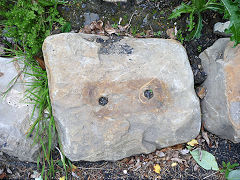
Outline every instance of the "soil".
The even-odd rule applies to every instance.
[[[180,179],[189,180],[196,179],[219,180],[224,179],[224,174],[215,171],[205,170],[196,164],[190,153],[185,154],[186,150],[186,144],[181,144],[176,146],[162,149],[149,154],[143,154],[130,157],[114,162],[108,162],[104,161],[98,162],[87,162],[81,161],[77,162],[73,162],[75,168],[67,175],[71,179],[148,179]],[[130,22],[131,26],[128,30],[127,34],[136,37],[148,37],[149,30],[153,33],[152,37],[165,38],[169,38],[166,31],[171,28],[176,28],[182,31],[183,38],[186,34],[187,15],[183,15],[181,18],[174,20],[169,20],[168,17],[174,8],[181,4],[182,0],[159,0],[155,1],[151,0],[130,0],[126,3],[109,3],[98,0],[91,0],[87,1],[83,0],[69,0],[68,4],[59,6],[58,8],[64,18],[72,24],[72,31],[77,32],[82,29],[85,21],[84,17],[84,13],[96,13],[105,24],[116,25],[122,19],[120,24],[123,26]],[[198,57],[200,53],[215,42],[220,36],[213,33],[213,26],[216,22],[223,21],[222,16],[213,12],[208,11],[203,14],[203,21],[204,25],[201,38],[190,41],[185,41],[183,44],[187,51],[192,69],[194,74],[195,88],[199,87],[203,81],[208,77],[202,68],[201,61]],[[196,146],[211,153],[216,157],[219,167],[222,168],[222,161],[234,163],[240,161],[240,143],[236,144],[218,137],[207,132],[210,143],[208,144],[201,134],[197,138],[199,145]],[[34,177],[34,172],[37,173],[37,165],[33,163],[22,162],[5,154],[0,154],[0,179],[29,179]],[[64,171],[60,162],[60,157],[57,150],[55,153],[56,171],[56,180],[64,175]],[[160,174],[154,172],[154,165],[159,164],[161,168]],[[105,100],[100,102],[104,104],[108,102]],[[181,36],[177,39],[182,40]],[[151,97],[151,93],[147,95]],[[186,2],[189,0],[183,0]]]

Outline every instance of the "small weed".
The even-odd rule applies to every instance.
[[[177,39],[181,42],[182,45],[184,43],[185,39],[182,33],[182,30],[181,29],[177,31],[177,36],[176,34]]]
[[[138,29],[137,27],[131,27],[131,32],[132,36],[136,36]]]
[[[154,32],[154,36],[159,37],[161,37],[162,32],[160,31],[156,31],[158,32]]]
[[[176,18],[182,15],[183,14],[189,14],[189,20],[190,22],[188,26],[188,30],[190,33],[187,37],[188,41],[195,38],[199,38],[201,35],[201,31],[203,27],[202,18],[202,14],[204,11],[211,10],[215,11],[219,13],[224,14],[224,18],[230,20],[230,25],[227,31],[227,32],[232,34],[231,39],[233,41],[235,41],[235,45],[237,45],[240,41],[240,14],[239,1],[225,0],[215,1],[217,0],[192,0],[187,4],[183,3],[173,11],[169,18],[170,19]]]
[[[239,164],[237,163],[231,164],[229,161],[227,164],[223,161],[222,160],[222,165],[223,167],[220,171],[220,172],[225,174],[225,178],[228,179],[229,174],[234,168],[239,166]]]
[[[115,24],[112,24],[113,29],[114,28],[118,28],[118,24],[117,23],[113,23]]]
[[[202,46],[199,45],[197,48],[197,50],[200,54],[202,51]]]
[[[146,35],[145,32],[141,32],[140,34],[141,36],[145,36]]]

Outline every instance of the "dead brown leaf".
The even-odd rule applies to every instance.
[[[34,57],[37,62],[38,62],[40,67],[44,70],[46,70],[45,63],[43,59],[43,58],[36,56]]]
[[[4,171],[1,175],[0,173],[0,179],[6,179],[7,177],[7,175]]]
[[[170,147],[175,150],[182,150],[184,148],[183,144],[180,144]]]
[[[105,26],[105,28],[104,28],[106,33],[111,34],[109,35],[117,33],[117,29],[115,29],[110,25],[109,20]]]
[[[172,39],[176,39],[175,33],[175,29],[174,28],[170,28],[169,30],[168,28],[166,32],[168,36]]]
[[[202,136],[205,140],[209,147],[211,147],[211,144],[209,139],[208,136],[207,132],[202,130]]]
[[[183,163],[185,160],[184,159],[176,158],[171,158],[171,160],[177,162],[181,164],[183,164]]]

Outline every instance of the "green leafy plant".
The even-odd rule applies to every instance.
[[[229,174],[234,168],[239,166],[239,164],[237,163],[231,164],[230,162],[226,163],[223,161],[222,160],[222,165],[223,167],[220,171],[220,172],[225,174],[225,178],[228,179],[229,175]]]
[[[16,2],[10,0],[11,7],[6,9],[7,11],[0,13],[3,18],[1,24],[4,25],[4,29],[5,33],[4,36],[14,38],[17,43],[21,46],[31,55],[35,55],[41,51],[42,44],[45,38],[45,37],[49,36],[53,26],[58,24],[63,25],[65,22],[63,18],[61,18],[56,8],[58,2],[55,0],[40,0],[36,1],[28,0],[19,0]]]
[[[240,43],[240,10],[239,6],[240,2],[239,0],[223,0],[219,1],[215,0],[191,0],[190,4],[183,3],[173,11],[169,18],[170,19],[176,18],[181,16],[183,14],[189,14],[189,21],[188,30],[190,33],[187,37],[188,40],[196,38],[199,38],[201,35],[201,31],[203,27],[202,18],[202,13],[207,10],[211,10],[216,11],[219,13],[224,13],[224,17],[227,19],[230,19],[230,25],[228,31],[228,33],[232,33],[231,40],[235,41],[235,45],[239,43]]]
[[[182,33],[182,30],[181,29],[177,31],[177,36],[176,34],[177,39],[181,42],[182,45],[185,39]]]
[[[173,11],[169,18],[171,19],[176,18],[182,15],[182,14],[189,13],[189,21],[190,21],[188,29],[191,33],[190,34],[188,37],[188,39],[199,38],[201,34],[201,32],[203,25],[202,21],[202,17],[201,13],[209,9],[210,10],[219,11],[223,11],[223,7],[221,4],[217,3],[216,4],[216,0],[209,0],[207,3],[206,0],[191,0],[191,4],[187,4],[183,3]],[[195,19],[197,18],[197,20],[195,23]]]
[[[158,32],[154,32],[154,36],[161,37],[162,33],[161,31],[156,31]]]

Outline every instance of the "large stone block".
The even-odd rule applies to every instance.
[[[163,39],[145,39],[123,38],[118,37],[112,38],[94,35],[67,33],[48,37],[43,43],[43,50],[49,81],[50,95],[54,114],[65,155],[73,161],[82,160],[92,161],[103,160],[116,160],[136,154],[153,152],[156,148],[161,148],[189,141],[198,135],[201,122],[199,101],[195,94],[193,80],[193,76],[186,52],[182,45],[176,41]]]
[[[202,116],[206,129],[215,134],[223,138],[225,138],[237,143],[240,142],[240,45],[239,45],[233,49],[233,42],[229,42],[229,38],[223,38],[216,41],[213,46],[210,47],[200,54],[200,59],[201,57],[203,67],[205,71],[208,75],[208,77],[204,84],[207,88],[207,93],[201,104],[202,104]]]
[[[0,57],[0,110],[0,150],[8,154],[9,155],[17,157],[21,160],[26,161],[36,161],[37,157],[37,153],[39,149],[39,146],[32,146],[33,142],[33,138],[26,138],[26,133],[32,123],[30,116],[31,117],[33,106],[23,101],[24,97],[24,93],[26,89],[26,87],[23,82],[27,81],[28,77],[25,78],[20,72],[20,65],[17,61],[11,62],[14,59],[2,58]],[[19,75],[19,77],[16,83],[7,94],[5,98],[1,93],[6,91],[10,82]]]

